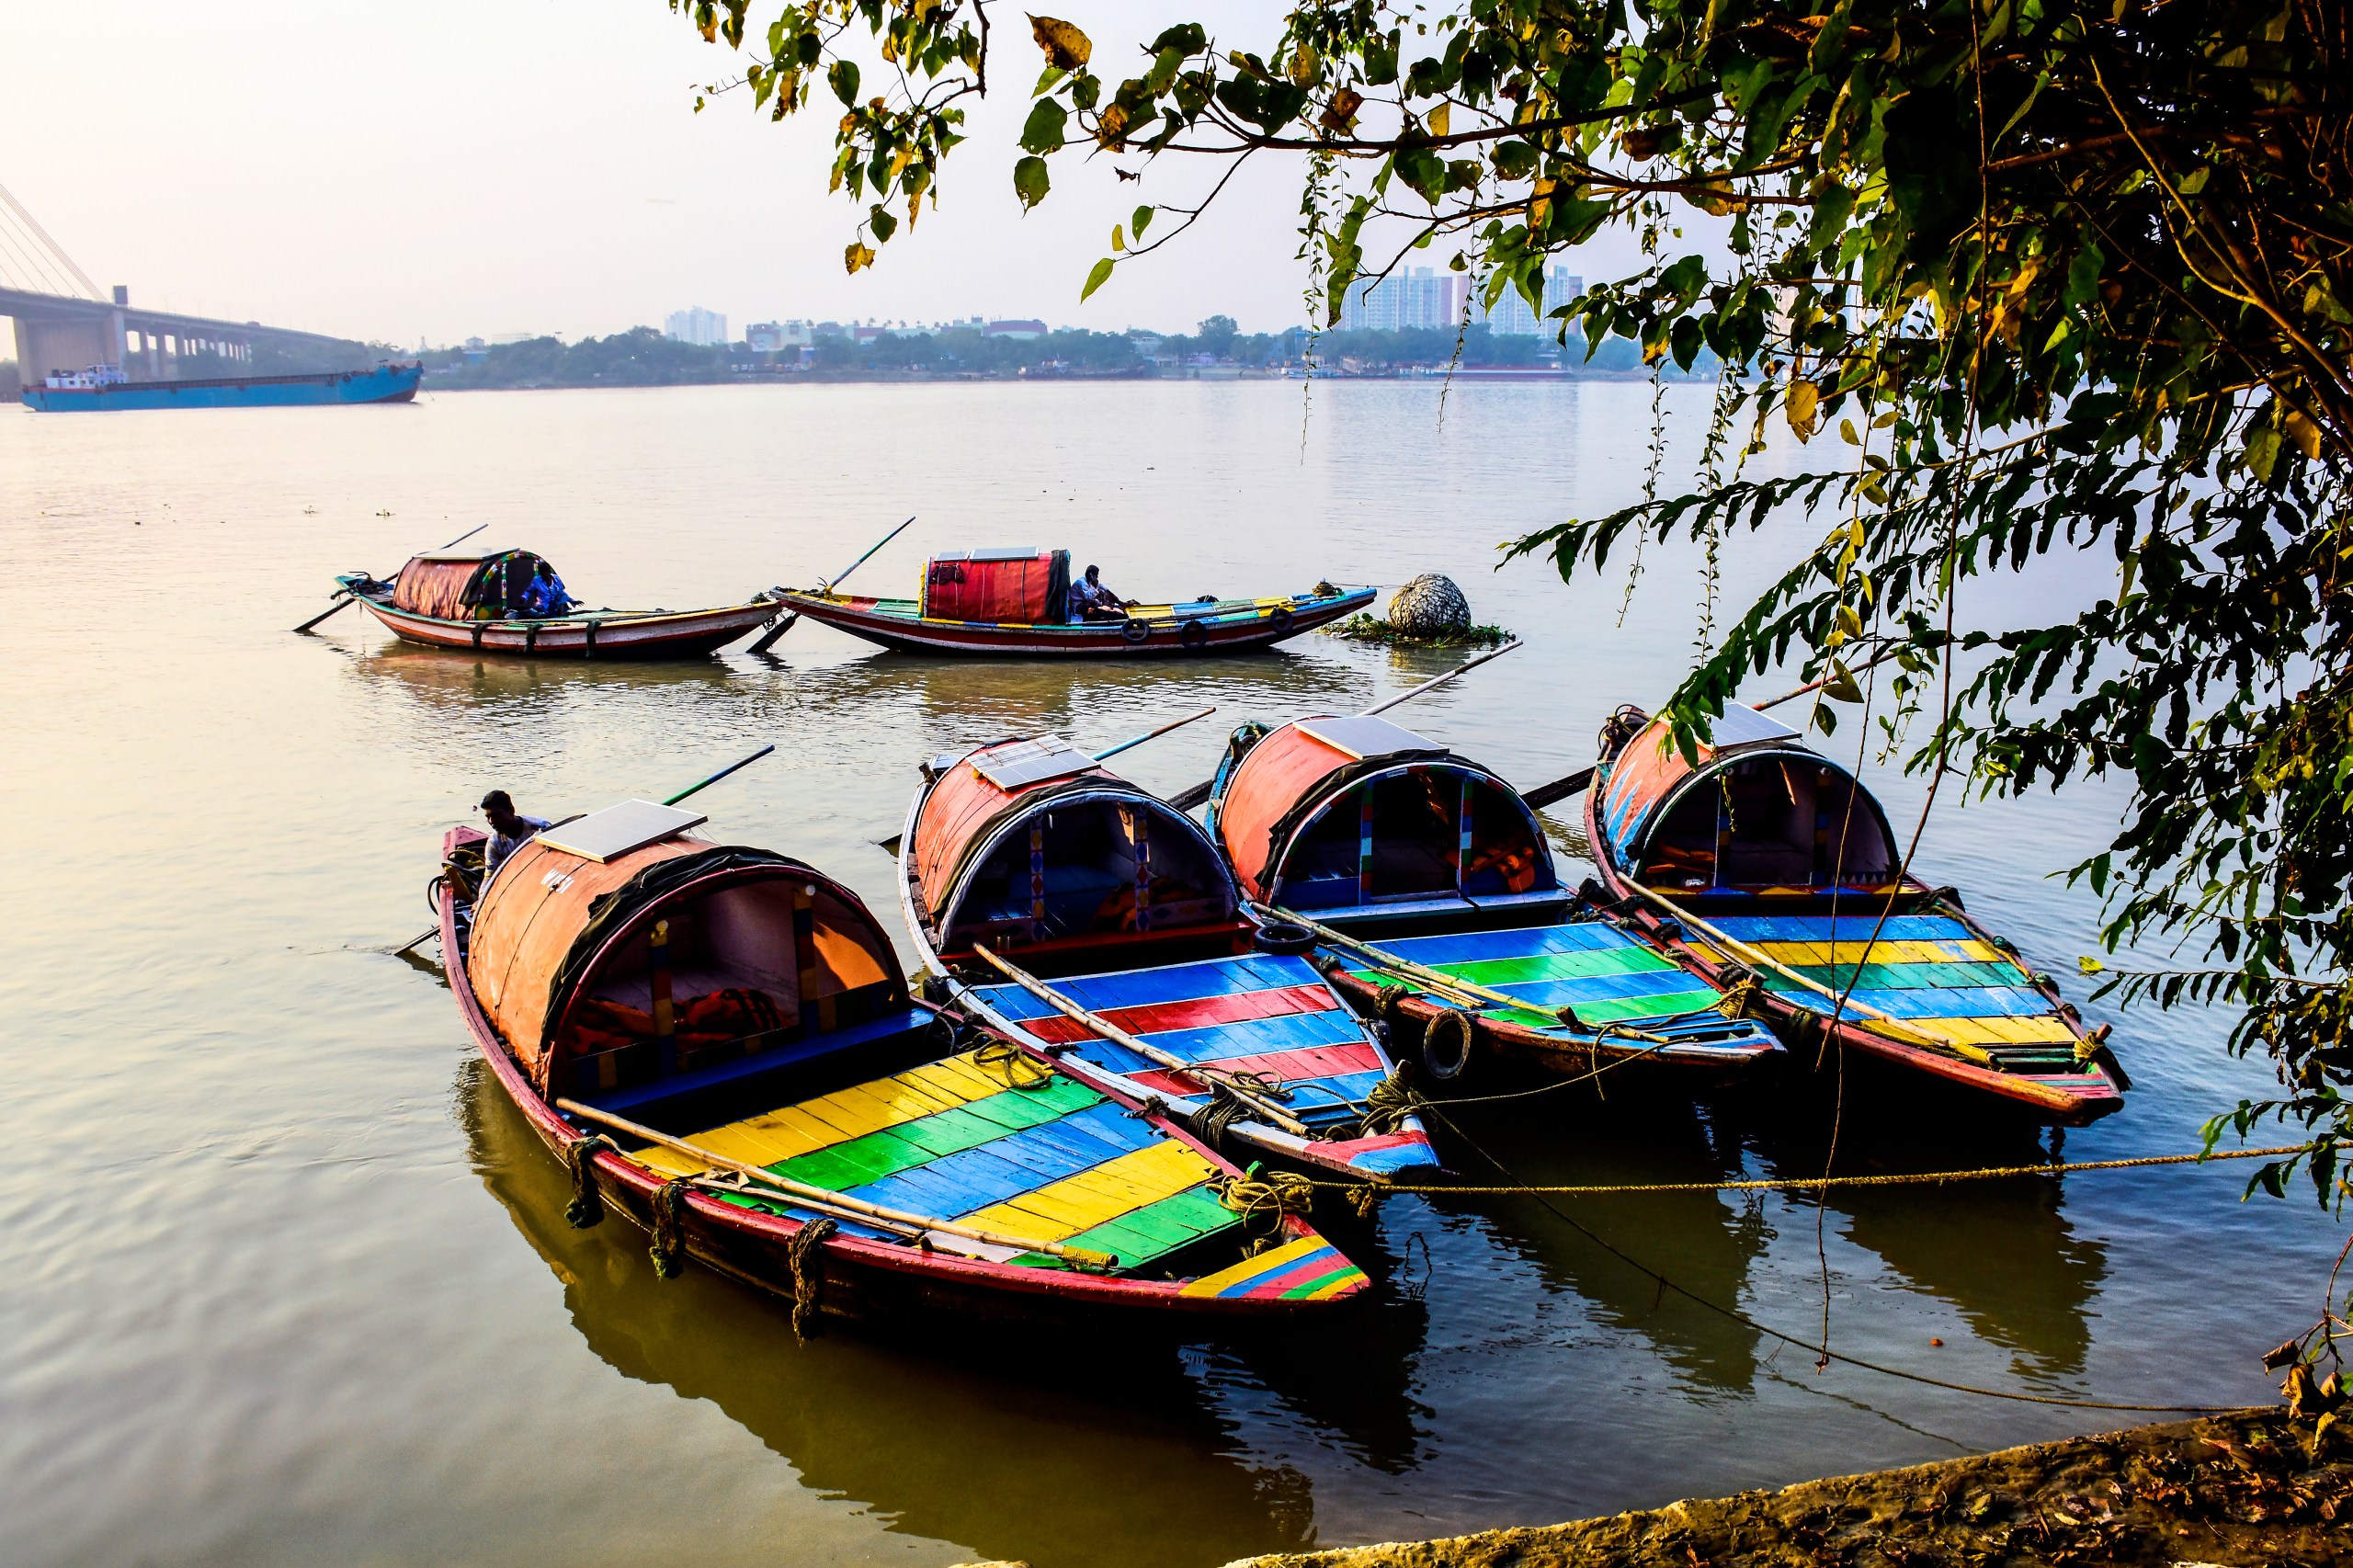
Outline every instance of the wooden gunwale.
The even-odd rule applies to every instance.
[[[994,1034],[1029,1056],[1115,1098],[1140,1104],[1165,1099],[1155,1091],[1110,1068],[1085,1060],[1069,1048],[1045,1041],[996,1007],[955,974],[949,957],[942,953],[918,886],[914,863],[917,830],[924,808],[938,780],[927,776],[910,801],[901,835],[899,893],[904,924],[916,949],[920,967],[949,993],[953,1005]],[[1369,1172],[1330,1155],[1317,1139],[1298,1137],[1281,1129],[1246,1116],[1238,1116],[1227,1128],[1228,1135],[1288,1161],[1376,1185],[1392,1178],[1381,1173]],[[1427,1135],[1416,1117],[1400,1124],[1426,1139]],[[1356,1013],[1334,989],[1345,1012]]]
[[[1328,1311],[1358,1294],[1326,1300],[1183,1295],[1184,1281],[1142,1280],[993,1262],[835,1233],[820,1244],[827,1288],[820,1309],[842,1316],[833,1287],[839,1282],[866,1296],[875,1283],[943,1290],[953,1299],[1007,1308],[1019,1316],[1185,1314],[1226,1319],[1265,1320]],[[684,1194],[682,1241],[695,1261],[746,1284],[790,1299],[793,1293],[786,1251],[804,1221],[727,1203],[691,1187]],[[489,1070],[545,1145],[556,1155],[588,1136],[543,1098],[508,1052],[473,996],[456,930],[456,898],[446,883],[439,890],[441,950],[460,1015]],[[621,1154],[598,1150],[589,1166],[604,1197],[642,1229],[666,1178]],[[1228,1175],[1236,1168],[1172,1119],[1147,1111],[1145,1119]],[[1088,1084],[1131,1111],[1144,1111],[1143,1097]],[[1293,1241],[1316,1234],[1303,1221],[1286,1215],[1281,1234]],[[455,828],[445,837],[444,851],[480,834]],[[729,1256],[747,1244],[762,1268]],[[914,1006],[938,1012],[918,998]]]
[[[1761,986],[1755,994],[1759,1013],[1796,1055],[1823,1037],[1843,1051],[1929,1076],[1949,1085],[2038,1113],[2041,1119],[2073,1127],[2086,1124],[2122,1108],[2123,1095],[2109,1074],[2096,1064],[2074,1076],[2081,1087],[1983,1066],[1953,1054],[1907,1044],[1869,1028],[1870,1019],[1847,1014],[1835,1020]],[[1680,967],[1722,989],[1733,971],[1748,966],[1712,958],[1713,948],[1664,929],[1666,917],[1650,908],[1611,856],[1599,815],[1608,768],[1604,760],[1585,792],[1584,824],[1602,887],[1621,907],[1602,915]],[[2052,998],[2053,1014],[2078,1042],[2087,1037],[2079,1016],[2038,975],[2035,988]],[[1995,934],[1958,908],[1939,908],[1938,915],[1955,920],[1977,940],[2001,947]],[[1856,917],[1874,918],[1884,895],[1855,892]],[[1897,897],[1916,901],[1931,890],[1914,878]],[[1673,901],[1674,890],[1652,890]]]
[[[1276,625],[1276,606],[1242,619],[1240,612],[1198,618],[1176,616],[1152,621],[1152,632],[1142,643],[1130,643],[1122,634],[1123,622],[1108,621],[1058,625],[935,620],[862,608],[847,597],[793,589],[778,589],[780,604],[809,619],[899,652],[988,656],[1096,656],[1176,657],[1256,651],[1311,631],[1371,602],[1377,591],[1370,588],[1348,592],[1304,609],[1290,609],[1288,624]],[[1184,622],[1199,619],[1207,640],[1197,647],[1185,647],[1178,635]]]

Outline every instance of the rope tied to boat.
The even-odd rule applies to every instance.
[[[1410,1085],[1410,1064],[1401,1060],[1366,1092],[1365,1111],[1355,1134],[1358,1138],[1381,1137],[1396,1131],[1406,1119],[1413,1116],[1423,1102],[1421,1096]]]
[[[817,1334],[824,1278],[820,1254],[824,1243],[839,1230],[831,1218],[820,1218],[804,1222],[787,1244],[786,1260],[793,1290],[793,1304],[790,1322],[797,1340],[804,1342]]]
[[[975,1049],[972,1055],[972,1064],[985,1072],[992,1072],[1011,1089],[1026,1091],[1036,1090],[1052,1082],[1055,1075],[1051,1070],[1040,1064],[1010,1041],[992,1038]]]
[[[1255,1163],[1247,1172],[1235,1174],[1211,1184],[1222,1206],[1240,1216],[1246,1233],[1265,1221],[1264,1235],[1279,1232],[1285,1214],[1305,1215],[1312,1207],[1315,1185],[1304,1176],[1291,1173],[1266,1171]]]
[[[1726,987],[1715,1009],[1729,1020],[1737,1021],[1757,1017],[1761,1010],[1761,998],[1765,989],[1759,977],[1753,971],[1740,970],[1737,981]]]
[[[593,1229],[605,1216],[603,1199],[594,1175],[593,1161],[597,1153],[620,1153],[617,1145],[602,1133],[594,1133],[564,1144],[562,1156],[572,1178],[572,1198],[566,1211],[567,1221],[575,1229]]]
[[[1375,1013],[1379,1020],[1393,1031],[1399,1028],[1403,1005],[1416,994],[1414,988],[1399,983],[1384,983],[1378,991],[1375,1003]]]
[[[1228,1085],[1210,1079],[1211,1093],[1207,1103],[1191,1112],[1188,1119],[1199,1138],[1212,1148],[1222,1150],[1226,1134],[1234,1119],[1256,1115],[1254,1108],[1237,1096]]]
[[[651,1204],[652,1243],[649,1251],[657,1278],[665,1280],[676,1278],[683,1272],[685,1250],[681,1224],[687,1196],[696,1177],[674,1177],[657,1188]]]

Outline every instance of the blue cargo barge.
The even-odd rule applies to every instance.
[[[380,365],[375,369],[259,377],[131,381],[112,367],[96,367],[85,371],[49,376],[42,385],[23,387],[23,403],[38,411],[250,407],[408,402],[414,398],[422,374],[422,362],[407,365]]]

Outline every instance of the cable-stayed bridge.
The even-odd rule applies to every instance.
[[[284,349],[320,369],[357,367],[369,358],[364,346],[329,335],[135,307],[123,285],[102,291],[5,187],[0,187],[0,314],[13,318],[17,372],[28,386],[54,372],[81,370],[95,365],[117,365],[139,379],[165,380],[178,374],[183,360],[209,354],[215,363],[196,373],[215,373],[218,360],[252,361],[256,347]]]

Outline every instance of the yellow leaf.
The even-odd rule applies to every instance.
[[[853,275],[872,264],[875,258],[875,252],[862,243],[853,242],[846,249],[846,265],[847,272]]]
[[[1111,232],[1111,248],[1115,253],[1126,250],[1123,226],[1116,223]]]
[[[1426,116],[1426,124],[1429,134],[1433,137],[1442,138],[1449,134],[1450,119],[1450,105],[1441,102],[1432,108]]]
[[[2290,410],[2283,418],[2283,433],[2302,453],[2308,460],[2318,460],[2321,446],[2321,432],[2317,424],[2300,412]]]
[[[1295,85],[1305,85],[1313,79],[1319,60],[1317,53],[1311,46],[1302,44],[1296,50],[1290,67],[1290,74]]]
[[[1080,28],[1066,21],[1030,15],[1034,37],[1051,64],[1065,72],[1085,67],[1091,57],[1091,41]]]
[[[1802,441],[1808,441],[1816,429],[1819,390],[1813,382],[1800,380],[1790,384],[1786,396],[1786,415],[1790,426]]]

